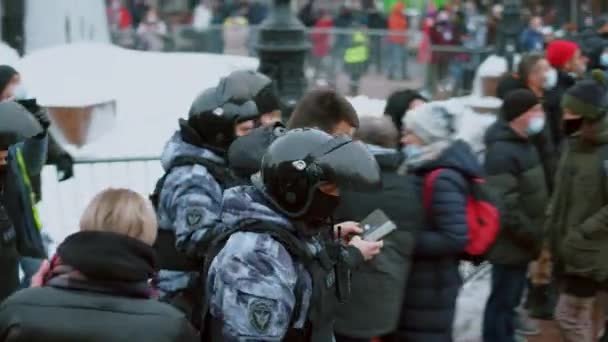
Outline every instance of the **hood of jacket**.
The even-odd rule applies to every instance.
[[[485,136],[485,143],[489,144],[500,141],[523,142],[527,141],[527,139],[518,135],[509,125],[505,120],[499,119],[494,125],[490,126]]]
[[[267,201],[262,193],[253,186],[240,186],[228,189],[224,192],[222,206],[221,220],[229,228],[239,224],[243,221],[253,219],[271,223],[289,230],[293,230],[294,228],[288,219],[284,216],[273,210],[271,204]]]
[[[165,147],[161,156],[161,163],[164,170],[168,171],[176,158],[181,157],[190,157],[203,158],[221,165],[227,164],[224,159],[213,152],[207,149],[192,145],[183,141],[179,132],[176,132],[170,139],[165,146]]]
[[[447,168],[455,170],[468,177],[473,178],[478,178],[484,176],[483,168],[470,147],[467,143],[461,140],[456,140],[440,154],[438,158],[426,162],[415,168],[414,172],[419,173],[426,173],[439,168]]]

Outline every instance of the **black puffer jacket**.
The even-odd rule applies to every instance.
[[[541,245],[543,220],[548,198],[547,184],[538,152],[532,142],[516,134],[504,120],[500,120],[490,127],[486,135],[486,147],[485,167],[487,174],[487,182],[504,205],[501,232],[489,254],[489,260],[496,264],[524,266],[537,257]]]
[[[562,128],[563,110],[561,106],[562,98],[566,91],[576,83],[576,79],[564,71],[558,70],[558,81],[556,87],[546,92],[544,100],[544,106],[547,116],[547,122],[553,141],[553,145],[559,149],[564,138],[564,134]]]
[[[59,247],[44,287],[26,289],[14,294],[0,305],[0,340],[10,342],[61,342],[154,341],[173,342],[198,340],[194,331],[181,313],[173,307],[150,298],[149,278],[155,268],[155,253],[151,247],[138,240],[117,234],[101,232],[79,232],[68,237]]]
[[[482,168],[468,145],[459,140],[442,153],[438,159],[426,163],[411,171],[415,178],[415,190],[419,195],[422,202],[423,192],[424,176],[437,168],[447,168],[436,178],[433,188],[430,213],[423,213],[427,218],[426,223],[416,235],[416,244],[399,327],[399,340],[411,342],[452,342],[452,328],[454,317],[456,300],[461,284],[461,279],[458,268],[460,257],[468,241],[468,229],[466,213],[466,206],[469,185],[466,177],[477,178],[483,175]]]
[[[399,152],[378,148],[377,152],[372,150],[381,169],[383,186],[382,191],[370,193],[345,192],[341,194],[341,203],[335,214],[336,222],[349,221],[361,221],[376,209],[381,209],[399,228],[384,239],[384,246],[380,255],[360,267],[352,274],[352,296],[350,301],[341,307],[335,325],[335,331],[340,335],[359,338],[370,338],[394,332],[398,324],[407,278],[410,271],[411,255],[414,243],[414,231],[421,223],[421,208],[417,194],[413,191],[412,177],[396,174],[403,158]]]

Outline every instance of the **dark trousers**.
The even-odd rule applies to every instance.
[[[514,342],[515,331],[515,327],[514,323],[516,314],[515,310],[521,301],[526,284],[527,266],[519,266],[492,265],[492,287],[490,296],[487,303],[484,317],[483,332],[483,337],[485,342]]]

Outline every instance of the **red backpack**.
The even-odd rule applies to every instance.
[[[466,259],[477,260],[485,255],[496,239],[500,229],[500,213],[493,200],[491,195],[485,185],[485,180],[481,178],[468,179],[470,191],[468,195],[466,208],[469,240],[465,249]],[[426,175],[424,179],[423,196],[423,201],[424,207],[428,215],[431,216],[431,207],[434,184],[437,178],[445,168],[439,168]]]

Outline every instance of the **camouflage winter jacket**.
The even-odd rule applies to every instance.
[[[225,341],[243,341],[248,340],[281,341],[290,327],[298,329],[304,327],[312,293],[312,283],[310,275],[304,265],[293,259],[284,246],[266,234],[247,232],[237,232],[232,235],[212,263],[207,278],[210,312],[213,317],[223,321],[223,333]],[[297,233],[288,219],[271,209],[261,193],[253,187],[237,187],[225,191],[222,207],[222,221],[225,227],[233,227],[245,220],[253,219],[269,223]],[[301,293],[299,318],[292,322],[292,313],[297,306],[294,292],[298,279],[303,284]],[[314,238],[302,238],[312,253],[318,251],[320,246]]]
[[[160,229],[175,230],[177,248],[191,257],[201,253],[200,245],[208,235],[209,230],[215,228],[219,223],[219,216],[222,197],[222,188],[203,165],[190,165],[171,168],[172,163],[179,157],[186,157],[203,158],[218,164],[225,164],[225,160],[209,150],[189,144],[183,141],[179,133],[175,133],[166,146],[161,158],[161,162],[165,171],[171,170],[160,193],[157,214]],[[159,274],[159,288],[164,295],[177,292],[188,287],[191,273],[163,270]]]

